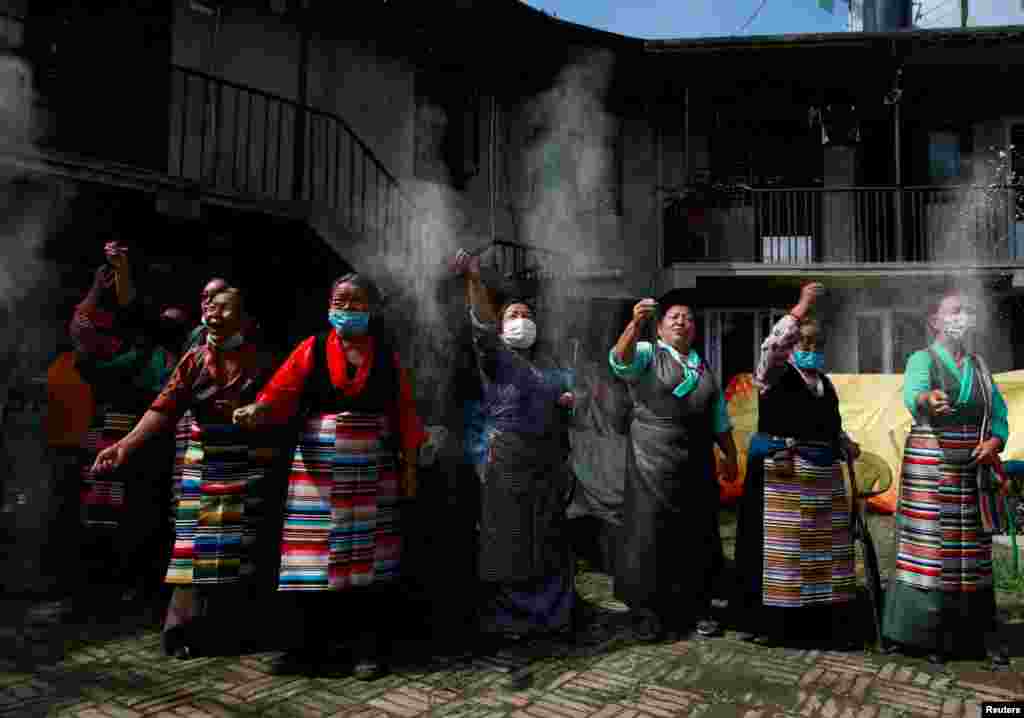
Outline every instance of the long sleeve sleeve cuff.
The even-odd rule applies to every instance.
[[[616,356],[614,346],[609,352],[609,363],[614,374],[620,378],[626,379],[639,377],[650,366],[653,356],[653,350],[649,342],[640,341],[636,345],[633,360],[628,364],[621,362]]]

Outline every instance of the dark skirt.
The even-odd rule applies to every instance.
[[[110,474],[92,475],[91,468],[98,453],[122,438],[134,427],[139,415],[105,407],[97,409],[92,427],[85,438],[79,453],[80,519],[83,529],[79,544],[79,581],[86,584],[95,582],[134,583],[156,591],[170,551],[171,533],[164,517],[170,491],[172,463],[172,446],[168,437],[157,437],[150,440],[123,465]]]
[[[696,439],[687,437],[684,428],[669,423],[655,424],[634,420],[631,430],[631,441],[627,442],[627,471],[624,491],[623,522],[618,552],[614,564],[614,596],[633,608],[653,611],[664,618],[685,620],[699,618],[710,609],[711,585],[721,565],[721,548],[718,536],[719,503],[717,482],[713,474],[712,438],[709,434]]]
[[[567,534],[565,514],[569,483],[566,464],[557,444],[543,438],[507,432],[491,431],[488,435],[488,453],[481,490],[481,502],[478,565],[482,593],[479,606],[479,627],[482,632],[521,634],[564,631],[570,627],[575,595],[573,561]]]

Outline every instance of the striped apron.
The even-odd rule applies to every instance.
[[[977,467],[969,466],[972,451],[979,443],[980,431],[977,425],[936,428],[914,425],[905,445],[897,517],[897,554],[894,579],[900,582],[927,591],[970,592],[992,587],[992,539],[981,530],[978,504]]]
[[[232,425],[200,425],[193,420],[181,474],[180,493],[175,524],[175,542],[166,577],[168,584],[216,584],[235,583],[254,573],[253,548],[263,509],[258,490],[269,457],[251,447],[244,430]]]
[[[399,484],[388,421],[384,415],[348,412],[313,415],[302,427],[294,454],[289,478],[282,538],[279,590],[317,591],[338,590],[396,581],[399,576],[401,541],[398,507]]]
[[[192,433],[193,414],[187,410],[175,427],[175,446],[174,461],[172,473],[172,489],[169,518],[172,526],[176,525],[179,502],[181,496],[183,472],[187,450]]]
[[[850,521],[851,517],[841,467],[832,448],[800,443],[772,453],[764,458],[764,551],[762,600],[765,606],[792,608],[848,602],[856,598],[856,582]]]
[[[92,466],[99,452],[111,446],[128,434],[134,427],[139,418],[138,414],[98,409],[90,428],[83,440],[80,467],[81,486],[80,497],[82,522],[86,527],[116,529],[120,527],[125,518],[126,498],[126,484],[121,471],[101,477],[92,474]]]

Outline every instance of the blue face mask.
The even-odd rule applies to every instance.
[[[794,351],[794,362],[798,368],[808,370],[816,370],[823,373],[825,366],[825,358],[823,352]]]
[[[366,334],[368,330],[369,320],[369,312],[360,312],[340,310],[330,310],[328,317],[330,323],[341,336],[358,336]]]

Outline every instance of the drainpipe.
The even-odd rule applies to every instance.
[[[497,147],[496,135],[498,123],[497,118],[497,106],[496,97],[492,93],[490,106],[489,143],[488,155],[489,159],[489,186],[490,237],[492,245],[496,238],[496,219],[497,169],[496,147]]]
[[[894,205],[895,215],[895,228],[898,251],[898,261],[907,261],[907,243],[903,233],[903,188],[902,165],[901,99],[902,91],[902,67],[898,67],[896,74],[896,80],[893,88],[885,99],[886,104],[893,105],[894,139],[894,163],[896,192]]]
[[[295,131],[293,142],[294,155],[293,164],[292,198],[299,201],[302,197],[305,176],[306,158],[307,115],[306,108],[308,96],[308,78],[311,37],[310,24],[308,20],[308,6],[303,2],[297,12],[297,17],[301,35],[298,69],[297,106],[296,114]]]

